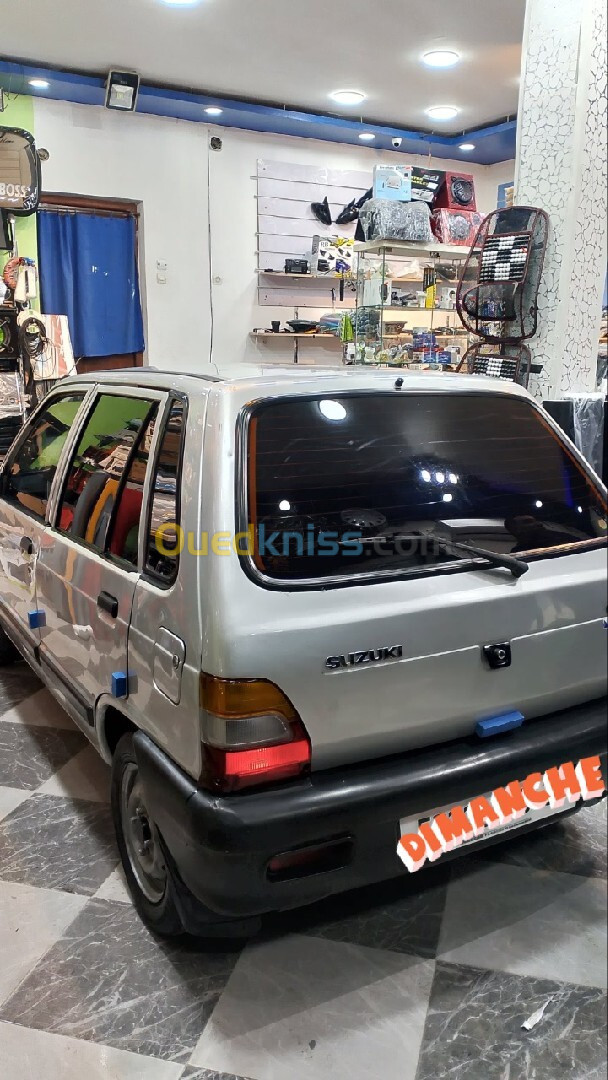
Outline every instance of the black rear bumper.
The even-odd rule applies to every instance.
[[[150,807],[182,880],[198,899],[219,916],[241,918],[309,903],[328,895],[405,873],[396,851],[400,818],[417,815],[441,805],[464,803],[473,797],[537,771],[587,756],[600,755],[606,779],[607,698],[603,698],[529,722],[516,731],[488,740],[471,738],[358,765],[313,773],[310,777],[266,790],[222,797],[201,789],[142,732],[135,734],[136,753]],[[285,851],[340,838],[352,839],[348,863],[340,868],[282,881],[269,881],[267,865],[270,858]]]

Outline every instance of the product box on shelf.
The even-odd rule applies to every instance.
[[[315,235],[312,239],[311,274],[321,276],[340,276],[345,273],[352,273],[354,261],[354,239],[337,236],[323,236]]]
[[[411,198],[412,166],[375,165],[373,169],[373,199],[381,198],[394,201],[410,202]]]
[[[443,171],[413,167],[411,179],[411,199],[424,202],[428,204],[433,202],[443,182],[445,174]]]
[[[443,182],[439,187],[434,202],[434,208],[464,209],[470,211],[476,211],[474,180],[472,174],[458,173],[448,170],[443,177]]]
[[[426,331],[420,332],[414,327],[412,345],[415,350],[419,350],[434,349],[436,346],[436,338],[433,332]]]
[[[478,228],[483,220],[483,216],[475,211],[449,208],[441,208],[433,211],[431,217],[431,226],[436,237],[442,243],[456,246],[471,247]]]

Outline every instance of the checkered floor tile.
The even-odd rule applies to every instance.
[[[0,1060],[7,1076],[33,1080],[225,1080],[438,1080],[594,1080],[605,1076],[606,944],[606,802],[545,829],[426,872],[268,919],[257,938],[226,952],[197,942],[163,943],[153,938],[135,914],[117,860],[108,804],[109,772],[80,733],[24,666],[0,670]],[[542,1020],[527,1033],[521,1023],[545,1004]]]

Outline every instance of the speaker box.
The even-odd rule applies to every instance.
[[[439,190],[434,203],[435,208],[443,208],[472,211],[476,211],[476,205],[473,175],[446,171],[444,182]]]
[[[483,219],[482,215],[474,211],[446,209],[433,210],[431,223],[434,234],[441,243],[458,246],[471,247],[478,229]]]

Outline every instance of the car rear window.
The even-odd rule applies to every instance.
[[[469,556],[466,551],[448,550],[440,541],[470,544],[498,553],[546,552],[606,538],[606,507],[598,489],[543,417],[528,401],[507,394],[415,393],[393,392],[290,399],[261,403],[250,412],[248,434],[248,504],[249,554],[257,571],[274,579],[311,581],[392,572],[438,572]]]

